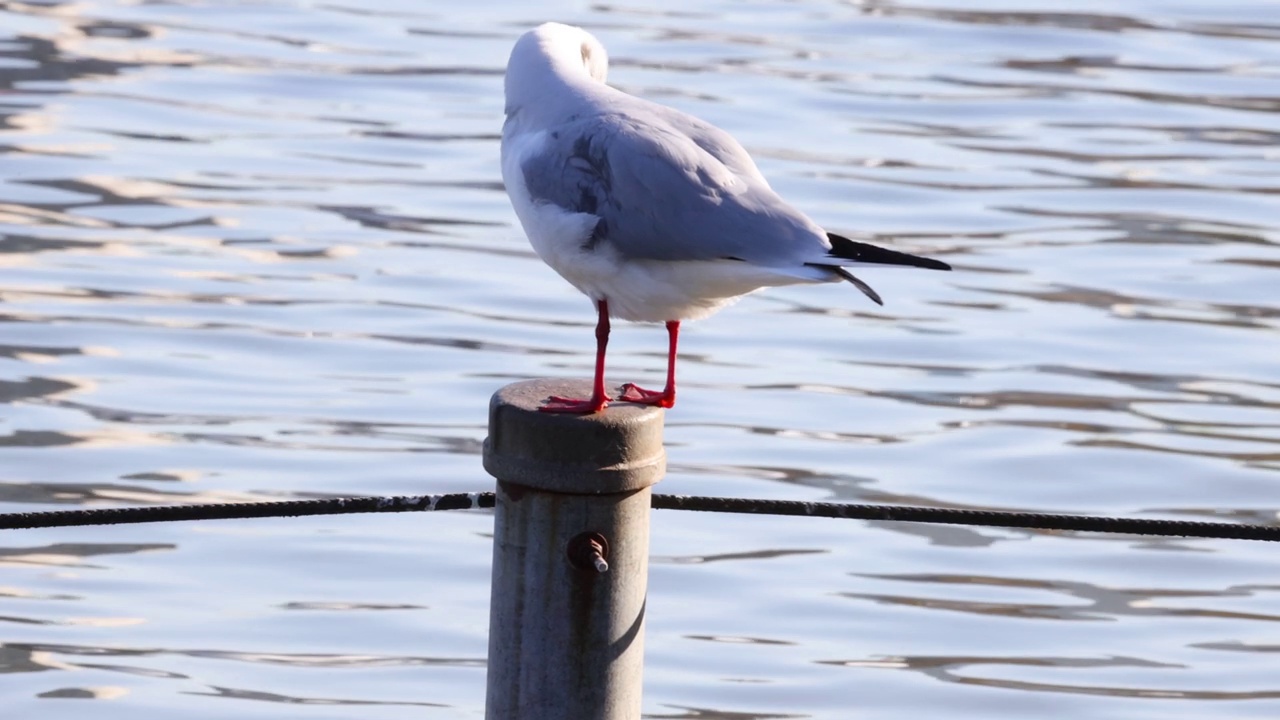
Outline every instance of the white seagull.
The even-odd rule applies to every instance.
[[[668,407],[674,405],[676,349],[680,321],[706,317],[743,295],[767,286],[848,281],[878,304],[884,304],[872,288],[845,269],[845,265],[884,264],[950,270],[946,263],[858,242],[828,232],[775,194],[745,149],[727,133],[689,114],[629,95],[605,84],[608,55],[595,37],[578,27],[548,22],[522,35],[513,48],[505,74],[505,116],[501,146],[502,175],[513,207],[537,255],[595,303],[598,311],[596,364],[591,398],[551,397],[542,411],[593,414],[611,402],[604,385],[604,363],[611,316],[633,321],[665,322],[669,337],[667,382],[660,393],[625,384],[618,400]]]

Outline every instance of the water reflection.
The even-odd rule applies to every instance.
[[[863,11],[878,15],[923,17],[953,23],[988,25],[1006,25],[1092,31],[1114,33],[1119,32],[1148,31],[1252,39],[1273,38],[1280,37],[1280,30],[1266,26],[1259,27],[1248,23],[1210,22],[1194,22],[1175,20],[1151,20],[1127,15],[1084,12],[1046,12],[1001,10],[997,11],[965,10],[934,6],[933,7],[900,3],[895,0],[859,0],[857,4]]]
[[[1280,698],[1280,690],[1214,691],[1156,687],[1132,687],[1102,684],[1095,685],[1029,681],[1006,678],[976,676],[977,672],[983,669],[994,671],[1010,668],[1042,668],[1058,670],[1134,668],[1139,669],[1181,669],[1178,665],[1162,663],[1131,657],[1108,657],[1090,658],[1068,657],[969,657],[919,656],[867,661],[853,660],[821,661],[825,664],[857,668],[889,668],[916,671],[937,680],[955,684],[1034,692],[1097,695],[1112,697],[1154,699],[1220,700],[1231,701],[1273,699]]]
[[[211,686],[209,692],[184,691],[184,694],[279,703],[290,705],[351,706],[398,706],[421,707],[450,707],[439,703],[404,701],[366,700],[359,699],[288,695],[238,688]]]
[[[801,555],[820,554],[828,551],[821,549],[770,549],[755,551],[714,555],[687,555],[671,557],[654,556],[651,562],[658,563],[685,564],[699,564],[728,561],[760,560],[782,558]]]
[[[177,489],[168,490],[123,483],[105,483],[86,484],[62,481],[42,483],[0,483],[0,502],[28,505],[32,504],[62,506],[100,506],[104,504],[157,505],[246,502],[259,502],[282,499],[278,494],[228,491],[201,491]],[[169,473],[134,473],[121,478],[151,482],[157,475],[169,475]],[[14,512],[22,511],[15,507]]]
[[[82,699],[91,699],[110,700],[125,696],[129,692],[127,688],[115,686],[106,686],[104,687],[84,687],[62,688],[39,693],[36,697],[45,698]]]
[[[0,564],[12,567],[25,565],[106,569],[88,562],[89,558],[112,555],[123,555],[161,551],[176,550],[176,545],[161,543],[55,543],[49,545],[29,547],[0,547]]]
[[[961,600],[943,597],[926,598],[913,595],[879,595],[842,592],[843,597],[889,604],[898,604],[964,613],[1001,615],[1023,619],[1044,619],[1074,621],[1105,621],[1127,616],[1165,615],[1170,616],[1268,621],[1280,620],[1280,615],[1261,613],[1244,613],[1206,607],[1161,606],[1161,599],[1249,597],[1276,594],[1280,586],[1245,586],[1206,590],[1187,590],[1101,587],[1079,582],[1023,578],[902,574],[898,575],[866,575],[878,579],[906,583],[930,584],[943,593],[949,585],[963,587],[970,595],[973,588],[993,588],[1002,592],[1010,589],[1039,591],[1064,595],[1074,600],[1084,600],[1086,604],[1011,603],[987,601]],[[991,597],[999,597],[999,592],[991,592]]]
[[[832,288],[764,293],[688,332],[685,400],[667,419],[671,472],[662,490],[983,509],[1061,510],[1274,522],[1280,454],[1280,379],[1275,366],[1277,244],[1276,29],[1267,3],[1056,11],[863,0],[857,3],[757,5],[728,12],[611,3],[565,12],[607,39],[617,85],[699,114],[740,136],[778,189],[823,223],[860,239],[947,258],[958,270],[945,279],[882,275],[887,308],[864,306]],[[539,263],[516,229],[497,171],[502,67],[515,35],[537,19],[518,3],[436,12],[405,4],[341,5],[153,3],[88,6],[58,2],[0,7],[0,503],[10,510],[211,502],[484,488],[478,465],[487,395],[508,379],[590,371],[589,307]],[[886,523],[758,524],[713,536],[695,516],[665,524],[654,571],[679,575],[656,626],[649,718],[847,718],[851,686],[868,716],[946,710],[954,718],[1016,716],[1000,691],[1019,691],[1077,717],[1131,715],[1135,705],[1061,703],[1097,699],[1158,700],[1161,718],[1203,717],[1203,699],[1231,700],[1242,716],[1277,698],[1255,660],[1277,650],[1257,633],[1277,620],[1270,558],[1250,545]],[[186,526],[12,539],[0,552],[0,673],[61,673],[8,699],[13,715],[38,715],[33,698],[111,699],[131,713],[207,713],[210,696],[258,701],[259,712],[284,718],[298,705],[361,705],[361,713],[479,712],[489,547],[464,520],[356,521],[208,535]],[[618,333],[612,371],[638,376],[662,365],[644,330]],[[311,692],[265,671],[345,673],[342,691]],[[157,551],[193,573],[191,580],[146,564]],[[974,705],[958,686],[982,686],[994,701]],[[402,644],[426,634],[441,650],[424,654]],[[195,584],[223,610],[192,607]],[[253,624],[235,640],[222,621]]]
[[[86,645],[9,643],[0,646],[8,656],[29,658],[55,655],[73,658],[89,657],[110,658],[144,658],[168,655],[292,667],[321,668],[362,668],[386,666],[444,666],[468,668],[484,668],[484,659],[414,656],[385,656],[321,654],[265,653],[204,649],[175,649],[155,648],[103,647]],[[48,663],[36,663],[28,661],[23,664],[44,666]],[[72,663],[64,662],[61,669],[67,669]],[[75,665],[81,664],[81,660],[74,660]]]
[[[674,705],[665,705],[671,709],[656,713],[646,713],[645,717],[660,720],[786,720],[813,717],[806,714],[784,714],[745,712],[738,712],[701,707],[693,707]]]
[[[192,658],[229,660],[306,668],[348,668],[426,665],[456,667],[484,667],[475,661],[443,658],[381,658],[346,656],[304,656],[268,655],[206,650],[187,651],[41,644],[0,643],[0,674],[58,671],[73,672],[84,670],[118,673],[141,678],[187,681],[197,679],[190,675],[141,665],[84,661],[78,658],[133,658],[144,659],[167,655],[179,655]],[[306,705],[326,705],[450,707],[441,703],[414,701],[396,701],[308,696],[289,696],[277,693],[213,686],[206,692],[182,691],[187,694]],[[110,698],[120,694],[95,692],[101,688],[65,688],[38,695],[44,697]]]

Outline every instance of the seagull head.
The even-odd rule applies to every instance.
[[[591,34],[578,27],[549,22],[537,27],[521,36],[513,48],[508,64],[505,79],[506,113],[510,115],[525,105],[546,98],[548,92],[555,90],[550,83],[572,86],[587,83],[605,83],[609,59],[603,45]]]

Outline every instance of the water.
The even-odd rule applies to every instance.
[[[574,4],[208,3],[199,2],[7,3],[0,12],[0,513],[109,505],[486,490],[478,456],[489,394],[512,379],[590,374],[592,309],[530,253],[502,191],[497,163],[502,71],[514,37],[545,18],[585,25],[610,48],[615,85],[705,117],[743,140],[781,193],[831,230],[947,259],[956,272],[866,272],[888,303],[881,310],[847,287],[786,288],[756,295],[684,333],[681,402],[669,416],[667,492],[1271,522],[1280,508],[1280,249],[1280,28],[1271,2],[1080,2],[1051,13],[1040,4],[859,2]],[[650,718],[1271,718],[1280,711],[1277,549],[1262,544],[657,512],[655,516],[644,709]],[[482,512],[19,531],[0,539],[0,697],[12,718],[481,718],[491,516]],[[661,385],[665,339],[660,328],[620,325],[611,348],[610,379]]]

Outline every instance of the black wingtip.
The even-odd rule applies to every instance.
[[[841,277],[852,284],[865,294],[869,298],[880,306],[884,305],[883,301],[876,291],[863,281],[855,276],[844,268],[837,266],[829,266],[829,269],[835,272]]]
[[[872,244],[859,242],[828,232],[827,236],[832,244],[830,255],[838,258],[867,263],[907,266],[946,271],[952,270],[950,265],[941,261],[880,247]]]

